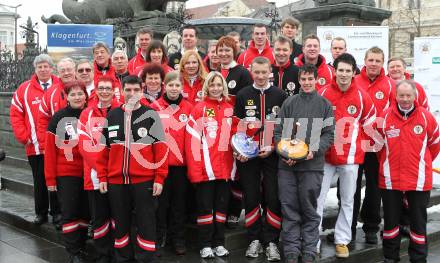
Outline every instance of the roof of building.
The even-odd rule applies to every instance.
[[[196,19],[212,17],[218,10],[227,5],[230,1],[226,1],[221,3],[209,5],[193,8],[186,9],[189,14],[192,14],[192,19]]]

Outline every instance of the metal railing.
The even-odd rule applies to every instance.
[[[32,75],[34,71],[33,63],[34,57],[39,54],[26,55],[26,53],[20,58],[15,58],[13,52],[9,51],[0,51],[0,92],[12,92],[16,90],[20,84],[29,79]]]

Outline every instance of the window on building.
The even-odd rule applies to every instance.
[[[409,9],[420,9],[420,0],[408,0],[408,5]]]
[[[8,38],[7,31],[0,31],[0,49],[2,49],[6,47],[9,43],[8,42]]]

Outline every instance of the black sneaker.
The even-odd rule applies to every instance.
[[[378,244],[378,240],[377,233],[375,232],[366,232],[365,235],[365,242],[368,244]]]

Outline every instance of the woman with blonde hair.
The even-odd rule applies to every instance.
[[[232,122],[233,108],[228,102],[228,91],[225,80],[219,72],[210,72],[207,77],[201,91],[203,100],[197,104],[193,109],[187,123],[185,138],[185,150],[187,158],[188,175],[190,182],[194,184],[196,190],[197,216],[197,223],[199,232],[200,248],[200,256],[204,258],[223,257],[230,253],[224,246],[224,227],[230,192],[228,181],[235,170],[231,147],[229,143],[232,135]]]
[[[188,101],[194,105],[202,100],[202,94],[201,90],[205,81],[207,73],[202,59],[197,52],[192,50],[189,50],[184,53],[182,58],[180,62],[179,70],[182,76],[183,88],[182,94]]]

